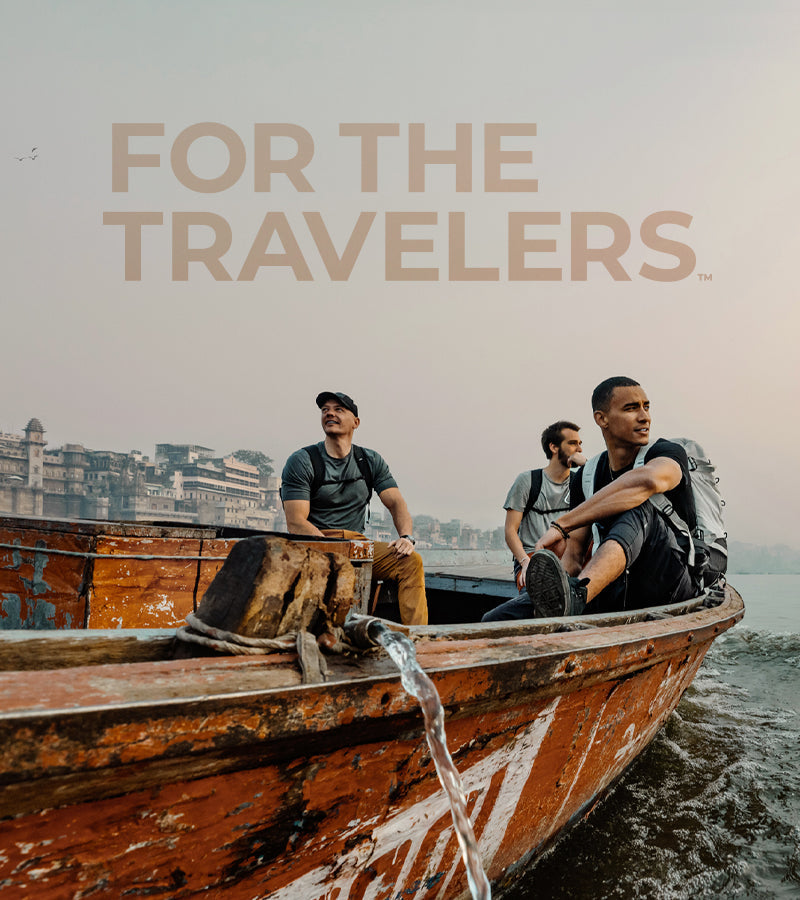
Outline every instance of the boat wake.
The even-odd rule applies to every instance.
[[[800,727],[800,635],[754,631],[742,627],[721,637],[712,647],[694,681],[664,729],[616,787],[612,794],[518,882],[505,900],[561,898],[651,898],[655,900],[705,900],[745,897],[757,900],[797,897],[800,892],[800,781],[797,759]]]

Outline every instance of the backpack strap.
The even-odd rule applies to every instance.
[[[522,516],[523,519],[531,512],[540,495],[543,481],[542,469],[535,469],[530,472],[531,477],[530,488],[527,500]]]
[[[313,472],[312,481],[310,487],[310,496],[313,498],[319,490],[324,480],[324,474],[325,468],[322,454],[317,444],[313,444],[302,448],[309,456],[312,464]]]
[[[373,492],[374,478],[370,463],[369,458],[364,449],[352,444],[352,452],[364,479],[368,489],[367,508],[369,516],[369,506]]]
[[[650,495],[649,501],[672,526],[674,530],[682,534],[688,541],[688,567],[693,568],[695,564],[695,554],[694,539],[688,524],[683,520],[667,497],[663,493]],[[644,465],[646,453],[652,447],[651,443],[639,449],[633,465],[634,469]]]
[[[312,463],[313,473],[310,489],[311,499],[315,496],[324,483],[325,465],[321,450],[317,443],[302,448],[308,454]],[[369,507],[373,492],[374,478],[369,458],[363,448],[352,444],[351,450],[368,490],[368,495],[366,503],[368,518],[369,516]]]
[[[595,475],[601,454],[598,454],[587,461],[582,468],[581,477],[581,482],[585,501],[594,494],[594,487]]]
[[[584,500],[588,500],[594,494],[595,476],[599,461],[602,454],[598,454],[586,462],[582,468],[581,479],[581,485],[583,490]],[[596,523],[592,523],[592,537],[593,539],[592,550],[593,555],[600,543],[600,536],[599,529]]]

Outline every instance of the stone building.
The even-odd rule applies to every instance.
[[[24,436],[4,433],[0,435],[0,503],[3,509],[18,515],[33,516],[44,515],[45,442],[44,437],[44,428],[38,419],[32,417],[25,429]]]
[[[278,531],[286,527],[279,498],[279,478],[260,478],[258,469],[231,456],[215,458],[213,449],[191,444],[157,444],[154,462],[140,452],[93,451],[80,444],[66,444],[55,450],[46,450],[45,431],[40,421],[33,417],[25,428],[24,435],[0,434],[0,512],[24,516],[173,523],[195,523]]]

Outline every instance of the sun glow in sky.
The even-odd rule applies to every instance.
[[[799,468],[790,464],[799,437],[796,291],[800,56],[800,8],[793,2],[672,3],[667,9],[638,3],[255,3],[26,3],[9,9],[0,41],[4,108],[2,187],[3,324],[1,430],[19,432],[32,415],[43,420],[51,447],[71,440],[98,449],[153,451],[156,441],[195,442],[226,452],[239,447],[261,449],[281,464],[289,453],[321,435],[314,397],[320,389],[344,390],[356,399],[363,415],[357,440],[385,455],[414,513],[460,518],[483,528],[501,524],[504,495],[518,471],[544,463],[537,435],[547,423],[565,417],[580,423],[588,452],[602,449],[589,409],[590,390],[608,374],[628,374],[643,383],[652,401],[655,435],[695,437],[717,462],[733,539],[798,546]],[[245,153],[242,177],[225,190],[204,194],[182,184],[169,161],[174,142],[185,128],[203,122],[222,123],[240,139]],[[291,123],[312,136],[314,153],[304,170],[311,192],[276,174],[268,191],[257,189],[256,123]],[[232,280],[216,280],[201,262],[189,262],[188,280],[174,280],[174,214],[212,214],[230,226],[230,248],[220,258]],[[630,229],[630,247],[618,259],[630,280],[616,280],[601,262],[588,262],[585,281],[575,277],[571,227],[578,213],[610,213]],[[455,149],[458,123],[471,126],[470,190],[458,190],[454,164],[426,166],[424,190],[409,190],[409,125],[423,124],[427,149]],[[536,123],[536,136],[504,137],[502,149],[523,154],[501,168],[505,178],[538,179],[538,191],[485,191],[485,123]],[[643,242],[641,223],[662,210],[691,216],[690,226],[664,225],[661,235],[692,250],[692,274],[669,283],[640,276],[642,264],[669,270],[678,259]],[[113,123],[163,123],[164,135],[130,138],[130,152],[159,155],[159,167],[132,167],[127,192],[111,191]],[[402,213],[421,217],[402,236],[429,243],[401,255],[404,268],[438,268],[437,280],[386,280],[388,220]],[[525,266],[561,269],[561,280],[523,281],[510,278],[510,213],[552,214],[524,228],[525,239],[551,242],[524,254]],[[375,213],[346,280],[332,280],[307,223],[316,212],[340,257],[362,213]],[[142,228],[141,281],[126,281],[123,227],[103,224],[104,212],[161,212],[164,223]],[[339,135],[341,123],[394,123],[399,136],[378,138],[377,191],[361,191],[360,140]],[[266,216],[283,228],[260,253],[283,254],[293,238],[311,276],[305,281],[288,264],[259,266],[250,281],[239,277]],[[199,178],[217,178],[228,166],[228,150],[209,136],[191,146],[187,163]],[[498,270],[495,280],[449,278],[451,213],[461,213],[465,267]],[[210,246],[213,230],[197,223],[188,229],[191,247]],[[593,248],[610,244],[612,229],[597,225],[588,232]],[[277,139],[274,155],[292,156],[297,144]]]

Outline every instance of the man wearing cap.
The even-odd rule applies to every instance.
[[[399,538],[389,543],[374,542],[373,580],[389,579],[397,582],[401,621],[405,624],[427,624],[428,616],[422,559],[414,550],[411,515],[387,464],[376,451],[353,446],[353,435],[360,422],[357,405],[349,396],[341,392],[322,391],[317,397],[325,439],[317,444],[296,451],[287,460],[282,473],[281,495],[289,533],[322,536],[329,530],[342,530],[362,535],[372,489],[391,514]]]

